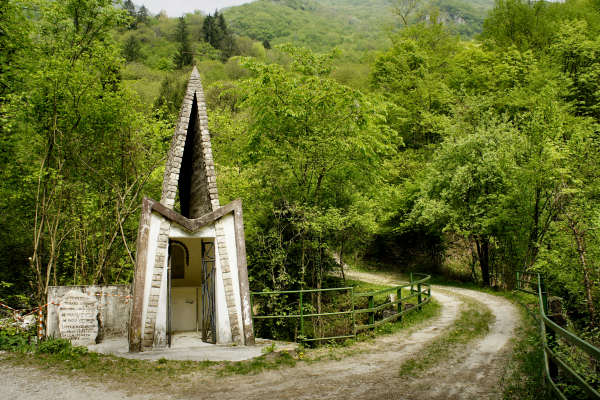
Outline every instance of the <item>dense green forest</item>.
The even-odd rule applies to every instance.
[[[577,329],[590,337],[598,335],[600,292],[600,7],[598,0],[569,0],[563,3],[498,0],[494,3],[454,1],[261,0],[208,16],[198,12],[178,18],[149,14],[146,8],[128,1],[117,7],[111,0],[3,0],[0,11],[0,301],[22,308],[42,303],[49,284],[131,283],[141,197],[159,198],[166,152],[192,65],[198,66],[205,87],[222,205],[235,198],[243,199],[251,287],[255,290],[321,287],[328,272],[337,268],[333,254],[352,265],[369,264],[407,271],[428,271],[451,278],[489,285],[500,279],[509,286],[517,269],[544,273],[552,293],[561,296]]]
[[[224,13],[233,30],[240,35],[261,41],[267,40],[277,44],[291,43],[318,51],[327,51],[334,47],[349,51],[380,50],[390,46],[389,32],[409,23],[434,17],[444,22],[451,31],[468,37],[480,32],[487,12],[493,7],[493,1],[489,0],[462,1],[458,0],[437,0],[427,3],[415,1],[396,2],[391,0],[259,0],[240,6],[226,9]]]

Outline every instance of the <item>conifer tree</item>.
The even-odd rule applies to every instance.
[[[149,15],[149,12],[147,8],[143,5],[139,8],[139,9],[137,13],[137,22],[140,23],[146,23],[148,19]]]
[[[223,14],[221,14],[216,11],[213,16],[209,15],[204,20],[202,31],[203,39],[215,49],[221,50],[222,60],[225,61],[230,57],[235,54],[236,50],[235,40],[232,34],[227,27]]]
[[[184,66],[192,64],[193,58],[192,51],[188,36],[187,25],[184,17],[179,17],[176,32],[176,40],[178,43],[178,49],[174,59],[175,64],[178,69],[180,69]]]
[[[123,8],[127,11],[130,16],[134,16],[136,15],[135,4],[130,0],[125,0],[123,3]]]
[[[131,21],[128,27],[130,29],[135,29],[137,26],[137,18],[136,7],[132,0],[125,0],[123,3],[123,9],[126,10],[129,16],[132,17]]]
[[[218,12],[215,12],[215,16],[207,15],[204,20],[202,30],[203,40],[208,43],[213,47],[217,49],[219,48],[219,44],[222,35],[219,29],[217,22]]]

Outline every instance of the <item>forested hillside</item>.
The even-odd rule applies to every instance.
[[[109,0],[7,1],[0,4],[0,301],[22,308],[43,302],[49,284],[131,283],[141,196],[159,198],[165,155],[192,65],[199,67],[206,93],[221,203],[243,198],[250,279],[252,290],[322,287],[328,272],[338,267],[332,257],[335,252],[346,262],[438,273],[487,285],[500,274],[509,286],[516,270],[544,272],[553,293],[562,296],[575,328],[598,341],[600,291],[600,3],[596,0],[570,0],[560,3],[497,0],[475,38],[487,3],[425,3],[345,0],[261,0],[209,16],[197,13],[178,18],[149,15],[146,9],[127,1],[119,8]]]
[[[485,0],[464,1],[460,0],[438,0],[431,2],[380,0],[363,1],[359,0],[259,0],[241,6],[226,9],[224,13],[232,28],[237,33],[261,41],[268,40],[276,44],[288,42],[318,51],[329,50],[335,46],[348,51],[362,51],[372,49],[380,49],[389,46],[389,33],[399,28],[405,24],[427,19],[433,16],[446,23],[451,30],[468,38],[481,31],[484,18],[493,5],[493,1]]]

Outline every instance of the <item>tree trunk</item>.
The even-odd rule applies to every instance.
[[[490,286],[489,260],[489,237],[485,236],[481,236],[474,241],[476,241],[477,249],[478,256],[482,274],[482,279],[485,286]]]
[[[590,319],[592,326],[597,326],[596,312],[592,294],[592,284],[590,276],[590,269],[587,263],[586,256],[585,232],[578,228],[577,223],[569,217],[569,227],[570,227],[577,246],[577,250],[583,270],[585,296],[589,314],[590,314]]]
[[[528,245],[526,265],[524,270],[528,270],[535,262],[535,260],[539,251],[538,241],[539,231],[540,205],[540,199],[541,191],[539,187],[535,191],[535,201],[533,215],[533,226],[531,231]]]
[[[477,254],[476,256],[476,251],[473,250],[473,244],[469,242],[469,247],[471,258],[470,266],[471,268],[471,276],[473,283],[477,283],[477,278],[476,267],[478,259]]]
[[[345,277],[344,266],[343,254],[344,246],[344,241],[341,242],[339,253],[339,264],[343,281],[345,286],[346,279]]]

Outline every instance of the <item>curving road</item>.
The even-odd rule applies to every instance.
[[[262,399],[489,399],[501,399],[501,380],[511,349],[511,339],[519,322],[519,312],[512,303],[501,297],[464,289],[434,286],[431,293],[442,306],[440,315],[409,330],[381,337],[370,343],[359,344],[360,352],[345,357],[339,361],[325,361],[300,363],[295,367],[263,372],[257,375],[216,378],[204,375],[188,376],[179,394],[139,393],[131,397],[121,392],[104,390],[100,387],[74,382],[65,377],[53,377],[43,379],[47,372],[28,370],[24,368],[8,369],[1,364],[0,386],[10,399],[43,399],[56,398],[93,400],[142,399]],[[486,336],[469,344],[467,349],[456,356],[450,356],[416,378],[399,377],[400,363],[416,354],[429,342],[445,332],[458,316],[463,296],[467,296],[489,308],[496,318]],[[388,275],[349,271],[347,277],[368,282],[390,284],[399,283]]]

